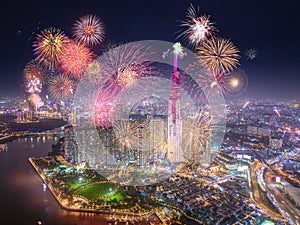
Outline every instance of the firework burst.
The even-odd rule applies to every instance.
[[[116,121],[113,123],[113,127],[115,134],[117,142],[124,148],[130,150],[137,148],[138,144],[138,127],[139,127],[137,122],[135,122],[127,120],[118,120],[120,121]]]
[[[92,46],[101,43],[104,39],[104,26],[100,19],[97,16],[93,15],[87,15],[80,18],[80,19],[76,21],[73,27],[73,37],[78,41],[87,44],[88,46]]]
[[[25,82],[32,79],[34,77],[38,78],[42,81],[46,80],[45,79],[45,71],[37,62],[33,60],[26,64],[26,65],[23,71],[24,78]]]
[[[95,87],[99,86],[104,79],[102,72],[101,65],[99,64],[101,63],[96,60],[93,60],[88,66],[81,81],[87,84],[87,86],[95,88],[93,87]]]
[[[81,44],[73,41],[71,41],[64,45],[64,46],[61,54],[59,58],[60,65],[62,70],[67,74],[77,79],[80,79],[88,67],[89,63],[92,61],[93,55],[91,51],[88,48]]]
[[[186,91],[194,100],[195,101],[202,102],[200,101],[216,100],[220,98],[220,96],[224,94],[223,80],[223,73],[220,74],[208,73],[202,63],[198,62],[194,62],[194,63],[189,65],[185,70],[187,74],[194,74],[194,79],[196,80],[191,80],[189,76],[183,76],[182,83],[183,88],[187,86]]]
[[[194,158],[198,158],[199,161],[200,154],[204,152],[208,144],[211,140],[212,136],[212,129],[211,127],[212,117],[208,111],[199,110],[199,112],[193,117],[184,119],[183,121],[183,125],[182,129],[183,129],[182,135],[183,133],[182,142],[182,146],[184,146],[184,151],[187,158],[187,159]]]
[[[106,76],[112,76],[118,72],[119,70],[124,68],[128,66],[129,65],[137,65],[145,63],[143,62],[151,61],[151,52],[149,48],[141,44],[137,44],[129,43],[128,44],[122,45],[119,46],[109,50],[102,58],[101,56],[101,63],[103,71]]]
[[[238,96],[242,94],[247,90],[248,82],[247,74],[241,69],[237,68],[239,69],[235,69],[229,74],[225,75],[224,79],[224,83],[226,83],[225,88],[226,94],[230,96]]]
[[[41,66],[34,61],[31,61],[26,65],[24,70],[23,73],[24,77],[24,81],[25,87],[27,92],[32,94],[35,93],[39,93],[42,91],[42,87],[45,79],[45,72]]]
[[[45,65],[50,68],[54,68],[56,66],[59,57],[62,52],[63,47],[68,41],[67,37],[65,35],[60,29],[55,28],[51,27],[53,28],[44,29],[41,33],[37,35],[33,45],[34,51],[33,49],[37,61],[44,64]]]
[[[248,58],[246,59],[253,60],[257,57],[258,53],[259,52],[255,49],[252,48],[248,49],[245,51],[245,56]]]
[[[186,20],[182,21],[181,26],[185,27],[186,29],[180,36],[185,36],[189,43],[196,46],[200,43],[206,40],[207,38],[212,36],[217,30],[214,25],[214,23],[210,21],[210,16],[202,15],[204,16],[199,16],[199,8],[197,11],[192,4],[190,6],[187,11],[187,16]]]
[[[227,73],[234,69],[239,63],[238,64],[239,55],[239,51],[230,40],[225,39],[221,38],[213,38],[205,42],[200,46],[197,49],[197,54],[201,61],[205,64],[209,71],[210,71],[215,74]]]
[[[75,82],[71,80],[71,79],[64,75],[59,75],[55,77],[49,82],[49,92],[52,97],[57,100],[63,100],[71,98],[73,95],[74,94]]]

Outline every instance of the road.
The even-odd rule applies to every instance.
[[[254,201],[256,202],[259,207],[263,209],[264,213],[265,213],[271,217],[275,219],[281,220],[283,219],[281,215],[276,213],[272,211],[263,204],[260,198],[260,197],[257,180],[257,176],[255,170],[255,165],[251,164],[250,165],[250,174],[253,187],[253,192],[254,190],[253,197]]]
[[[293,222],[293,224],[295,224],[299,225],[300,223],[300,212],[285,196],[285,195],[280,192],[274,184],[270,183],[265,179],[266,187],[268,192],[271,193],[279,207],[284,211],[284,215],[290,222],[290,218]]]

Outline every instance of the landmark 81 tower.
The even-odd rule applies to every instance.
[[[168,159],[173,163],[177,164],[183,161],[184,158],[181,146],[182,130],[182,122],[180,114],[180,73],[178,67],[177,68],[178,62],[178,55],[183,55],[181,43],[176,43],[173,45],[174,61],[174,65],[173,72],[171,76],[171,89],[168,101],[168,148]]]

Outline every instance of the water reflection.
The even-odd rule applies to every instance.
[[[42,221],[42,225],[68,225],[83,224],[98,225],[107,224],[101,216],[97,214],[72,212],[64,210],[57,203],[47,188],[45,188],[41,180],[28,162],[28,157],[38,157],[47,155],[50,150],[51,152],[51,145],[57,142],[60,136],[54,137],[50,135],[45,136],[21,138],[0,147],[0,210],[1,224],[16,225],[14,224],[30,225],[37,224],[38,221]]]

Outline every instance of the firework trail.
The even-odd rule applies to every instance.
[[[64,73],[68,75],[77,79],[81,79],[82,76],[88,67],[89,63],[92,62],[93,56],[92,52],[86,47],[83,45],[79,43],[72,41],[70,41],[64,45],[62,49],[62,53],[60,55],[59,60],[60,66]]]
[[[202,15],[204,16],[199,16],[199,7],[197,11],[192,4],[190,6],[187,11],[187,18],[183,21],[181,22],[181,26],[186,28],[179,36],[179,37],[183,36],[188,40],[191,45],[197,46],[208,38],[214,35],[217,30],[214,25],[214,23],[210,20],[210,16]]]
[[[49,86],[48,89],[50,94],[54,99],[59,100],[71,99],[74,93],[74,89],[76,85],[74,81],[73,81],[68,77],[64,75],[59,75],[55,77],[49,82]]]
[[[100,43],[104,40],[104,26],[100,19],[97,16],[93,15],[87,15],[82,17],[74,23],[73,30],[73,38],[79,42],[87,44],[89,46],[93,46]]]
[[[227,73],[234,69],[239,63],[238,64],[239,54],[239,50],[234,46],[232,42],[226,39],[220,38],[213,38],[203,43],[197,49],[197,54],[201,61],[202,62],[207,66],[208,70],[215,74]]]
[[[68,41],[67,37],[65,35],[60,29],[51,27],[53,28],[44,29],[41,33],[36,36],[36,39],[33,44],[33,48],[34,53],[36,56],[36,60],[41,63],[42,63],[49,68],[53,68],[57,65],[58,59],[62,52],[62,50],[64,46]]]

